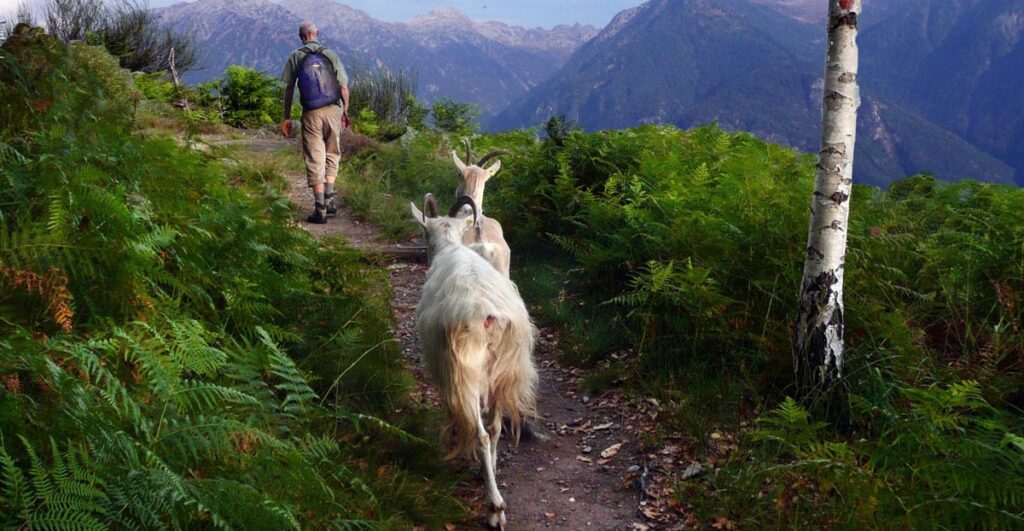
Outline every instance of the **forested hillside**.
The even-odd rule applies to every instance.
[[[920,115],[963,138],[1014,168],[1019,184],[1024,182],[1024,92],[1018,89],[1024,81],[1024,1],[991,2],[980,0],[961,2],[943,2],[882,0],[878,7],[885,10],[885,16],[877,16],[863,34],[864,82],[874,92]]]
[[[497,129],[536,126],[555,115],[564,115],[590,130],[623,128],[646,123],[667,123],[686,128],[716,121],[726,129],[746,131],[810,152],[818,141],[822,36],[825,3],[818,3],[818,16],[809,21],[806,3],[778,1],[654,0],[619,15],[602,33],[579,49],[562,70],[512,104],[490,124]],[[899,177],[927,171],[949,181],[967,178],[999,183],[1013,183],[1024,158],[1018,151],[1023,144],[1018,84],[1024,2],[880,1],[870,3],[861,19],[863,55],[861,85],[866,111],[859,127],[861,153],[855,171],[859,182],[884,185]]]
[[[273,164],[246,161],[217,148],[194,149],[169,136],[141,136],[136,122],[172,124],[175,135],[196,125],[177,126],[178,110],[142,101],[130,75],[101,47],[64,43],[24,24],[0,48],[0,406],[0,523],[10,529],[317,528],[409,528],[413,522],[438,527],[462,511],[448,495],[449,484],[432,437],[422,431],[422,413],[398,415],[412,381],[395,356],[385,276],[340,242],[322,245],[291,223],[291,208]]]

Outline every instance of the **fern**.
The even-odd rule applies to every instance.
[[[3,480],[4,503],[25,527],[32,529],[106,529],[101,520],[108,498],[104,491],[105,485],[98,475],[91,461],[74,448],[62,452],[54,439],[49,440],[53,464],[49,466],[43,462],[30,442],[22,436],[21,441],[28,458],[29,464],[27,476],[16,464],[4,445],[0,445],[0,465],[3,469]]]

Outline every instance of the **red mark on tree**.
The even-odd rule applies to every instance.
[[[496,317],[492,316],[487,316],[489,317],[486,317],[484,322],[485,326],[486,329],[490,329],[496,321]]]
[[[841,9],[845,10],[849,10],[853,7],[855,0],[840,0],[839,4],[840,4]]]

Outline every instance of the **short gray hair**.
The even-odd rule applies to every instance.
[[[309,37],[318,33],[318,29],[314,23],[310,21],[303,21],[299,27],[299,36],[304,40],[309,38]]]

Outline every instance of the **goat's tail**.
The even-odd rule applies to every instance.
[[[523,419],[534,419],[537,415],[537,389],[539,377],[533,358],[533,350],[536,340],[537,330],[524,311],[523,315],[500,324],[504,327],[500,339],[492,346],[490,376],[492,401],[497,415],[511,420],[512,435],[518,444],[520,434],[520,427]]]
[[[487,331],[482,323],[464,324],[447,331],[448,337],[447,343],[452,350],[449,356],[444,356],[439,361],[447,366],[440,367],[439,376],[445,380],[439,387],[442,392],[444,404],[447,410],[447,424],[443,432],[443,437],[451,449],[446,458],[450,459],[461,456],[475,458],[475,451],[478,445],[478,429],[482,407],[481,402],[489,395],[488,380],[485,366],[487,357],[488,343]]]

